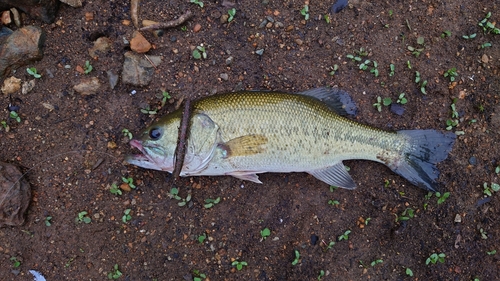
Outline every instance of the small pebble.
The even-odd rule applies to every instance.
[[[228,65],[228,66],[232,64],[233,60],[233,57],[231,56],[227,58],[226,61],[226,65]]]
[[[470,160],[468,160],[471,165],[475,165],[477,164],[477,160],[476,157],[473,156],[468,159]]]
[[[221,79],[225,81],[229,80],[228,79],[228,74],[226,73],[221,73],[220,76]]]
[[[298,46],[299,44],[299,46],[303,44],[303,40],[299,39],[296,39],[295,41]]]
[[[255,51],[256,54],[261,56],[262,54],[263,56],[264,50],[265,49],[260,49]]]
[[[312,234],[310,238],[311,245],[316,245],[318,240],[319,240],[319,237],[317,235],[313,234]]]
[[[193,29],[193,33],[194,32],[196,33],[200,31],[202,27],[201,24],[197,23],[197,25],[196,23]]]

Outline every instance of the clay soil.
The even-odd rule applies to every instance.
[[[483,32],[478,23],[491,11],[490,22],[500,22],[499,1],[354,1],[340,13],[330,14],[330,24],[323,18],[333,3],[326,1],[311,1],[308,21],[300,14],[304,1],[235,1],[236,14],[231,24],[221,23],[220,18],[230,7],[220,1],[204,1],[204,9],[185,1],[142,1],[138,18],[160,21],[172,20],[189,9],[196,16],[182,26],[166,30],[159,38],[145,31],[146,38],[156,47],[147,54],[163,56],[163,63],[157,66],[153,80],[146,88],[119,84],[110,90],[106,70],[121,74],[124,53],[130,49],[123,39],[130,40],[134,27],[122,22],[130,19],[129,1],[85,1],[82,8],[61,7],[55,24],[45,24],[28,18],[24,23],[41,26],[47,34],[44,59],[33,64],[42,75],[32,92],[12,94],[12,103],[19,106],[20,123],[8,118],[9,96],[1,96],[2,120],[8,121],[10,132],[0,131],[0,160],[20,165],[34,193],[24,226],[0,228],[0,280],[34,280],[27,270],[38,270],[49,280],[106,280],[116,264],[123,275],[117,280],[192,280],[198,271],[206,275],[208,280],[318,280],[321,270],[325,273],[321,280],[498,280],[500,273],[500,194],[484,195],[484,184],[500,183],[496,167],[500,165],[499,36]],[[297,92],[320,86],[337,86],[349,92],[359,107],[357,122],[388,130],[415,129],[434,129],[446,131],[446,121],[452,118],[451,104],[455,98],[458,125],[450,129],[460,134],[448,159],[439,164],[441,197],[447,191],[450,196],[440,205],[436,196],[414,186],[382,165],[367,161],[345,161],[358,189],[330,191],[330,187],[305,173],[260,175],[263,185],[228,177],[201,177],[183,178],[175,182],[168,173],[139,168],[122,162],[124,155],[135,152],[122,132],[124,128],[135,134],[161,116],[173,111],[180,100],[242,89],[258,89]],[[391,97],[394,104],[401,92],[406,94],[405,112],[399,117],[382,104],[380,113],[373,105],[379,97]],[[103,85],[95,95],[82,96],[71,89],[87,76],[97,76]],[[92,59],[87,52],[95,39],[104,35],[113,41],[111,51]],[[362,58],[378,62],[378,76],[360,69],[347,55],[359,56],[361,47],[367,52]],[[118,196],[110,192],[111,183],[121,184],[123,177],[132,177],[137,188]],[[140,107],[159,108],[162,88],[170,93],[172,99],[154,115],[141,114]],[[207,59],[194,60],[191,49],[202,44],[206,47]],[[184,207],[169,196],[172,187],[177,187],[181,198],[192,197]],[[75,68],[89,60],[94,69],[89,75],[79,74]],[[445,254],[444,262],[425,264],[431,254]],[[425,96],[420,89],[422,82],[415,84],[416,70],[427,83]],[[82,210],[87,212],[92,222],[74,222]],[[457,68],[456,84],[443,74],[451,68]],[[21,68],[13,75],[26,81],[32,78]],[[220,202],[209,209],[204,207],[205,200],[220,198]],[[240,270],[231,264],[236,260],[248,263]],[[422,50],[418,57],[408,50],[408,45]],[[270,236],[263,240],[259,231],[270,228]],[[129,208],[131,219],[124,224],[122,217]],[[266,17],[275,21],[259,29]],[[52,217],[50,227],[44,224],[47,216]],[[301,255],[294,266],[295,250]],[[394,75],[390,76],[390,63],[395,66]],[[348,239],[338,239],[349,229]],[[192,31],[196,24],[202,25],[199,32]],[[461,36],[477,34],[469,41]],[[329,75],[335,65],[339,66],[334,75]],[[424,37],[423,45],[417,43],[418,37]],[[15,268],[13,256],[21,263]],[[492,47],[480,48],[487,41]]]

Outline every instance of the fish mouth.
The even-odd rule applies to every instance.
[[[151,169],[163,171],[170,171],[172,167],[165,167],[160,163],[158,163],[158,159],[154,159],[154,157],[150,156],[140,140],[132,139],[129,143],[132,147],[137,149],[142,153],[129,155],[124,159],[129,163],[141,167],[148,169]]]

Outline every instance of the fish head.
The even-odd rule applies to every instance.
[[[178,128],[180,124],[180,115],[172,113],[166,116],[142,131],[137,139],[132,139],[129,144],[140,151],[140,154],[129,155],[124,159],[129,163],[144,168],[170,172],[172,173],[174,169],[174,161],[178,135]]]

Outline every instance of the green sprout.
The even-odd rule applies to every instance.
[[[16,268],[20,266],[21,264],[21,262],[17,259],[18,258],[14,256],[9,259],[13,262],[13,267]]]
[[[35,78],[41,78],[41,75],[37,73],[37,69],[34,67],[30,67],[32,68],[28,68],[26,69],[28,74],[34,77]]]
[[[202,8],[204,7],[204,3],[202,1],[198,0],[190,0],[190,3],[193,3],[197,5]]]
[[[116,183],[112,183],[110,188],[110,192],[115,195],[122,195],[122,191],[121,190],[117,185]]]
[[[339,187],[331,185],[329,187],[330,192],[333,192],[339,188]]]
[[[335,244],[335,241],[330,241],[327,245],[326,242],[323,240],[322,240],[320,245],[325,245],[324,246],[324,247],[322,246],[322,247],[324,251],[325,252],[331,249],[332,249]]]
[[[410,268],[406,268],[405,271],[406,275],[407,275],[411,277],[413,277],[413,272]]]
[[[116,280],[117,279],[123,275],[122,272],[120,272],[118,264],[115,264],[111,272],[108,273],[108,279],[112,280]]]
[[[248,263],[244,261],[240,261],[236,260],[234,261],[233,261],[231,265],[236,267],[238,271],[242,270],[243,266],[248,266]]]
[[[87,60],[85,63],[84,68],[84,72],[85,74],[89,74],[93,69],[93,68],[89,61]]]
[[[497,251],[495,249],[491,251],[489,251],[488,250],[487,255],[495,255]]]
[[[488,12],[486,16],[477,24],[481,27],[482,27],[484,33],[487,33],[500,34],[500,29],[496,27],[495,28],[495,23],[491,23],[489,20],[489,19],[491,16],[491,12]]]
[[[169,93],[170,92],[164,91],[162,91],[161,102],[161,107],[165,106],[166,103],[168,99],[172,98],[171,97]]]
[[[483,194],[485,194],[487,196],[492,196],[493,192],[498,192],[500,189],[500,185],[496,183],[491,182],[491,186],[487,186],[489,185],[485,182],[483,184]]]
[[[234,19],[235,14],[236,16],[236,9],[234,8],[230,9],[229,9],[227,13],[228,13],[229,16],[228,21],[229,22],[233,21]]]
[[[422,93],[426,95],[427,94],[426,91],[426,86],[428,82],[429,81],[425,80],[421,83],[420,89]]]
[[[449,119],[447,120],[446,121],[446,126],[447,124],[446,130],[452,130],[452,128],[457,126],[459,122],[458,120],[453,120]]]
[[[328,25],[329,24],[331,23],[330,15],[329,14],[325,14],[324,17],[324,19]]]
[[[412,69],[411,63],[408,59],[407,61],[407,67],[408,69]]]
[[[194,274],[193,281],[202,281],[206,279],[207,278],[206,274],[201,273],[199,270],[193,270],[193,276]]]
[[[388,13],[389,17],[392,17],[393,15],[393,10],[389,10]]]
[[[330,76],[334,76],[339,68],[340,67],[336,64],[335,64],[332,69],[329,73]]]
[[[131,177],[122,177],[122,181],[128,185],[129,185],[130,188],[135,189],[136,187],[133,183],[133,178]]]
[[[498,174],[500,173],[500,165],[498,165],[495,169],[495,173]]]
[[[450,32],[452,31],[446,30],[441,33],[441,38],[450,37],[452,33]]]
[[[51,221],[52,217],[51,216],[47,216],[46,218],[45,216],[44,222],[47,227],[51,226]]]
[[[192,55],[194,59],[202,59],[200,58],[206,59],[207,57],[207,55],[205,47],[204,48],[203,44],[202,44],[198,46],[193,50]]]
[[[487,232],[482,228],[480,228],[479,232],[480,230],[481,239],[486,240],[488,239]]]
[[[373,261],[372,261],[370,265],[373,267],[378,264],[384,263],[383,262],[383,260],[381,259],[377,259]]]
[[[91,218],[88,216],[88,212],[84,211],[78,213],[76,219],[75,217],[75,222],[77,223],[81,223],[83,222],[87,224],[89,224],[91,222]]]
[[[448,70],[444,73],[444,77],[448,77],[450,79],[450,83],[451,82],[455,81],[455,77],[459,75],[458,74],[456,71],[456,68],[452,68]]]
[[[208,236],[204,233],[200,235],[199,235],[197,240],[199,240],[197,241],[201,244],[203,244],[207,237]]]
[[[379,95],[377,98],[377,102],[373,104],[374,108],[375,106],[380,113],[382,110],[382,99]]]
[[[205,202],[204,207],[207,209],[212,208],[212,207],[220,202],[220,197],[215,198],[217,199],[210,199],[212,198],[205,199]]]
[[[384,106],[388,106],[392,104],[392,99],[389,97],[387,97],[383,99],[382,102]]]
[[[323,277],[325,276],[325,271],[324,270],[320,270],[320,272],[317,278],[318,281],[320,281],[322,278]]]
[[[435,194],[438,199],[437,202],[438,205],[444,203],[450,195],[450,192],[446,192],[442,194],[440,192],[436,192]]]
[[[126,223],[132,219],[130,218],[132,218],[130,214],[131,210],[132,209],[126,209],[124,212],[124,216],[123,214],[122,219],[123,223]]]
[[[329,205],[333,205],[333,206],[341,204],[338,202],[340,201],[334,200],[329,200],[328,203]]]
[[[338,241],[347,240],[348,240],[349,236],[349,235],[351,232],[351,230],[347,230],[343,233],[345,234],[343,234],[338,237]]]
[[[369,225],[367,224],[371,221],[371,217],[367,217],[369,218],[366,218],[364,224],[367,225]]]
[[[122,134],[126,137],[130,139],[130,140],[133,139],[133,135],[132,134],[129,130],[125,128],[125,129],[122,130]]]
[[[141,113],[150,115],[154,115],[157,114],[157,110],[153,110],[149,105],[146,105],[145,108],[142,108],[140,109]]]
[[[9,116],[10,118],[15,120],[19,123],[21,122],[21,118],[20,117],[16,111],[10,111]]]
[[[7,131],[9,127],[6,121],[2,120],[1,122],[0,120],[0,123],[5,130]]]
[[[304,15],[304,19],[307,21],[309,18],[309,7],[308,5],[304,5],[300,12],[303,17]]]
[[[464,35],[461,37],[467,40],[472,39],[473,39],[478,35],[475,33],[468,35]]]
[[[429,265],[430,263],[435,264],[438,262],[443,263],[445,262],[445,257],[447,256],[443,253],[437,254],[438,253],[434,253],[430,255],[429,258],[426,259],[426,265]]]
[[[179,201],[181,202],[178,202],[178,206],[185,206],[191,199],[191,194],[188,194],[186,198],[182,198],[178,195],[179,191],[178,189],[174,187],[174,188],[171,189],[168,195],[169,197]]]
[[[407,98],[405,97],[405,93],[401,93],[398,97],[397,102],[398,103],[403,105],[407,103]]]
[[[187,26],[182,26],[181,29],[181,31],[186,32],[187,30]]]
[[[401,221],[407,221],[411,218],[414,218],[414,209],[410,208],[406,208],[399,217],[396,218],[396,222]]]
[[[300,259],[300,254],[298,250],[294,250],[294,255],[295,257],[293,261],[292,260],[292,265],[295,265],[293,266],[297,265]]]
[[[391,63],[389,67],[390,69],[389,77],[390,75],[391,77],[394,76],[395,72],[395,65]]]
[[[261,230],[260,233],[263,240],[264,240],[268,237],[270,236],[271,232],[269,228],[265,228]]]
[[[489,42],[485,42],[487,43],[483,43],[481,46],[482,49],[489,47],[490,47],[493,45]]]

